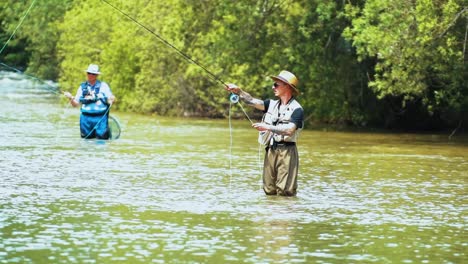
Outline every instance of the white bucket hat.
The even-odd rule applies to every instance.
[[[97,74],[101,74],[99,70],[99,66],[95,64],[91,64],[87,67],[89,68],[85,71],[88,73],[95,74],[99,75]]]

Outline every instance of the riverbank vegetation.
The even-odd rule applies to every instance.
[[[334,0],[243,0],[239,1],[207,0],[202,1],[182,0],[150,1],[47,0],[37,1],[9,44],[0,55],[0,62],[25,71],[38,77],[58,81],[63,90],[74,91],[85,77],[83,73],[89,63],[99,63],[102,73],[101,78],[110,84],[119,101],[116,107],[123,111],[179,116],[226,117],[230,101],[221,84],[200,67],[186,59],[146,30],[105,3],[112,4],[173,45],[216,75],[219,80],[236,83],[256,97],[271,97],[271,80],[267,77],[285,69],[294,72],[300,79],[300,101],[305,110],[308,124],[346,125],[392,129],[434,130],[464,128],[468,127],[468,81],[467,50],[468,8],[464,0]],[[0,12],[0,39],[3,44],[15,29],[32,1],[4,0]]]

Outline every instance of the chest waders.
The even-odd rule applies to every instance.
[[[100,92],[101,83],[98,79],[94,85],[90,85],[88,82],[84,82],[80,85],[82,90],[82,94],[79,100],[82,105],[81,107],[80,126],[80,133],[82,138],[91,139],[89,138],[105,139],[109,139],[108,116],[109,105],[107,103],[107,99],[106,95]]]

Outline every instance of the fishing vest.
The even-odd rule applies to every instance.
[[[291,99],[286,106],[282,107],[280,100],[271,100],[267,111],[264,115],[262,121],[267,124],[275,126],[281,124],[286,124],[291,122],[291,117],[293,113],[296,109],[303,109],[300,105],[295,99]],[[265,145],[269,145],[275,142],[296,142],[298,138],[300,132],[302,129],[303,125],[302,123],[301,127],[297,127],[293,135],[289,136],[277,134],[270,131],[259,131],[258,143]]]
[[[101,115],[106,112],[108,108],[106,95],[100,92],[101,83],[99,80],[92,86],[87,82],[83,82],[80,86],[82,90],[82,94],[79,101],[82,103],[81,112],[86,115]]]

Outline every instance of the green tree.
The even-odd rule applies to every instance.
[[[402,113],[415,107],[422,106],[413,119],[421,119],[425,116],[430,119],[441,119],[448,122],[462,118],[462,112],[468,108],[468,99],[466,52],[466,36],[468,16],[467,7],[459,0],[419,0],[415,1],[401,0],[368,0],[361,6],[352,3],[347,6],[347,14],[353,24],[344,31],[344,35],[351,41],[356,49],[359,60],[365,60],[371,58],[376,61],[375,72],[371,77],[369,85],[379,98],[389,101],[401,101],[398,112]]]
[[[412,105],[425,105],[415,116],[444,116],[448,120],[454,120],[466,107],[466,66],[462,48],[466,13],[455,0],[434,4],[430,1],[381,1],[375,0],[350,2],[321,0],[315,1],[246,0],[238,1],[207,0],[203,1],[172,0],[158,1],[109,2],[130,16],[133,21],[102,1],[84,0],[75,3],[60,25],[60,54],[63,85],[74,86],[83,78],[82,71],[91,61],[100,64],[105,73],[102,77],[110,83],[120,100],[118,107],[124,110],[169,115],[203,115],[214,117],[226,115],[229,102],[222,86],[222,82],[235,82],[257,97],[271,97],[271,80],[267,77],[286,68],[299,76],[302,94],[299,98],[310,121],[363,125],[393,122],[387,113],[394,113],[395,101],[399,109],[407,110]]]

